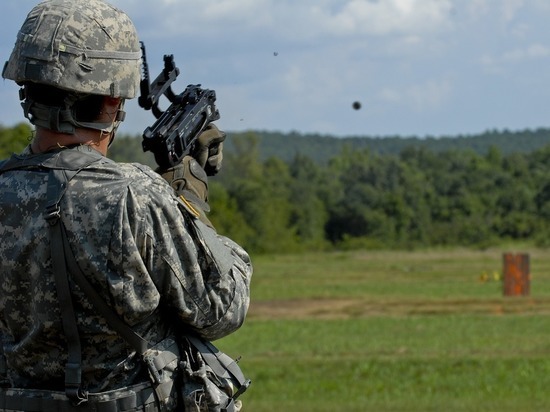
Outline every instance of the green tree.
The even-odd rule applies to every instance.
[[[20,123],[10,128],[0,127],[0,158],[3,159],[8,157],[14,153],[20,153],[29,143],[32,138],[32,128],[26,123]]]
[[[321,173],[321,168],[309,158],[303,155],[297,155],[290,164],[290,198],[292,210],[290,221],[291,226],[295,228],[297,237],[299,238],[300,246],[310,249],[322,249],[327,246],[325,228],[328,218],[328,212],[325,204],[322,199],[321,194],[325,187],[327,180],[325,174]]]
[[[214,226],[218,232],[230,238],[236,242],[243,245],[251,239],[254,235],[254,231],[249,225],[246,218],[238,207],[236,199],[230,196],[230,195],[223,185],[216,181],[209,182],[209,203],[211,210],[208,216]]]
[[[112,144],[109,148],[108,153],[109,158],[110,158],[117,162],[130,163],[139,163],[147,165],[156,169],[157,165],[153,155],[151,152],[144,152],[142,148],[142,138],[137,136],[125,135],[117,135]]]
[[[258,252],[283,252],[295,250],[297,243],[295,230],[291,225],[290,183],[291,179],[287,164],[279,159],[271,158],[262,163],[259,158],[257,140],[254,134],[249,134],[233,140],[235,151],[226,156],[223,176],[220,176],[220,181],[226,188],[231,198],[235,199],[238,208],[249,226],[253,231],[243,244],[249,249]]]

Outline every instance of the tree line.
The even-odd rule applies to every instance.
[[[288,159],[261,151],[261,139],[256,132],[229,135],[231,144],[224,152],[224,166],[221,173],[210,180],[211,219],[217,229],[255,253],[279,253],[340,248],[411,248],[447,245],[451,246],[486,247],[510,241],[527,241],[542,246],[550,245],[550,145],[546,144],[526,152],[519,137],[515,141],[516,150],[503,150],[497,143],[476,151],[473,147],[454,147],[443,150],[432,149],[429,145],[399,142],[403,147],[397,152],[377,152],[371,148],[342,144],[330,158],[313,158],[307,150],[296,152]],[[136,161],[154,166],[152,156],[142,152],[140,138],[120,135],[110,149],[109,156],[118,161]],[[27,136],[19,141],[23,148],[31,133],[19,124],[13,129],[0,129],[0,154],[4,155],[15,148],[13,136]]]
[[[261,162],[254,148],[254,137],[236,140],[238,150],[230,153],[216,191],[224,194],[215,196],[214,212],[221,222],[227,208],[235,215],[231,222],[241,219],[239,227],[247,230],[239,235],[240,239],[255,250],[267,252],[320,248],[409,248],[447,245],[473,247],[486,247],[509,241],[529,241],[544,247],[550,243],[548,238],[550,217],[550,145],[528,153],[517,152],[504,155],[498,147],[492,146],[485,155],[470,149],[454,149],[442,152],[435,152],[425,147],[409,147],[394,155],[374,153],[368,149],[355,150],[346,146],[325,165],[320,165],[304,154],[297,154],[289,163],[273,156]]]

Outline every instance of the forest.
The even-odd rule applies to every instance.
[[[356,137],[348,138],[253,131],[229,133],[224,149],[224,166],[220,174],[210,179],[211,219],[220,233],[227,235],[255,253],[281,253],[316,250],[349,249],[411,249],[439,246],[458,246],[484,248],[512,241],[528,242],[538,246],[550,246],[550,129],[539,129],[532,131],[490,131],[479,135],[433,138],[401,137]],[[117,136],[108,156],[120,162],[137,162],[155,166],[151,154],[142,152],[140,136]],[[26,123],[10,127],[0,127],[0,157],[4,158],[28,145],[32,130]]]

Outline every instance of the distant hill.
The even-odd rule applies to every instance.
[[[340,138],[332,136],[315,134],[283,133],[263,131],[229,132],[224,144],[224,153],[231,153],[236,150],[235,142],[252,136],[257,142],[257,146],[260,158],[264,160],[270,157],[277,157],[287,162],[292,160],[296,155],[306,156],[319,164],[324,164],[333,157],[340,154],[346,146],[358,150],[368,149],[372,153],[386,155],[397,155],[407,148],[424,148],[435,153],[457,150],[471,150],[481,155],[485,155],[492,146],[498,148],[503,155],[514,153],[529,153],[546,146],[550,145],[550,129],[541,128],[534,130],[528,130],[512,132],[508,131],[489,131],[476,135],[464,135],[420,138],[392,136],[382,137],[360,137],[356,136]],[[141,145],[141,136],[121,135],[116,139],[110,150],[111,157],[118,161],[136,161],[155,167],[154,159],[150,152],[143,153]]]
[[[356,149],[363,149],[368,148],[371,152],[381,154],[398,154],[408,147],[423,147],[436,152],[455,150],[472,150],[480,154],[485,154],[492,147],[497,147],[503,155],[515,152],[528,153],[550,144],[550,129],[527,130],[515,132],[494,130],[475,135],[467,135],[436,137],[400,137],[396,136],[378,137],[349,137],[339,138],[325,135],[290,133],[281,133],[261,131],[253,131],[241,133],[229,133],[225,145],[226,150],[230,151],[234,149],[232,139],[247,135],[257,138],[260,156],[264,159],[270,157],[277,157],[287,161],[293,158],[298,154],[305,155],[318,162],[323,163],[342,151],[346,145]]]

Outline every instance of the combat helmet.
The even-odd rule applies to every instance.
[[[16,81],[19,85],[36,84],[49,86],[69,92],[72,97],[66,104],[67,109],[81,96],[92,95],[109,96],[124,99],[130,99],[136,96],[139,89],[141,53],[140,45],[136,30],[131,20],[124,12],[101,0],[47,0],[38,4],[31,10],[18,33],[14,48],[2,72],[2,77]],[[51,113],[44,113],[45,107],[33,108],[29,101],[22,104],[27,117],[34,123],[42,117],[51,117]],[[69,113],[63,113],[61,123],[73,123]]]

